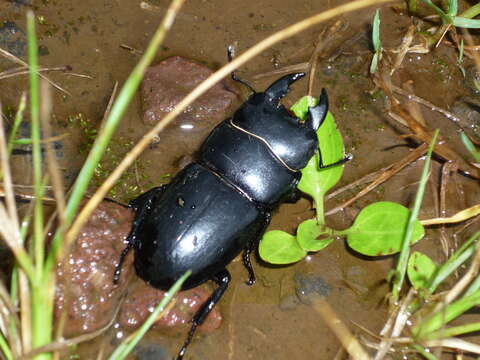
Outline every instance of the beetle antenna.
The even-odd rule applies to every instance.
[[[246,87],[254,94],[256,93],[255,89],[247,82],[237,77],[235,71],[232,71],[231,76],[232,80],[233,80],[240,83]],[[235,51],[233,45],[229,45],[227,48],[227,52],[228,62],[231,62],[234,56]]]

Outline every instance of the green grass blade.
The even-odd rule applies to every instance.
[[[31,133],[32,141],[32,154],[34,182],[35,204],[34,211],[35,215],[33,229],[34,248],[36,271],[36,282],[40,282],[43,274],[44,249],[43,234],[43,218],[42,195],[43,191],[42,186],[42,158],[40,140],[40,125],[39,116],[40,112],[39,95],[39,83],[37,71],[38,67],[38,53],[37,55],[38,46],[35,31],[35,18],[33,12],[29,11],[27,14],[27,29],[29,70],[30,92]]]
[[[473,18],[478,15],[480,14],[480,3],[478,3],[469,8],[461,14],[460,13],[460,17],[469,18]]]
[[[375,52],[377,53],[381,50],[380,29],[380,14],[379,9],[377,9],[374,16],[372,34],[372,40]]]
[[[9,346],[5,338],[1,332],[0,333],[0,350],[1,350],[4,357],[8,360],[13,360],[13,356]]]
[[[108,359],[111,360],[120,360],[125,359],[128,355],[138,343],[145,334],[158,318],[159,315],[165,308],[172,299],[176,293],[180,290],[182,285],[185,281],[191,274],[191,271],[189,270],[169,289],[165,296],[150,315],[145,322],[136,332],[134,338],[126,338],[115,350]]]
[[[402,288],[407,268],[410,251],[410,245],[414,229],[415,222],[418,218],[419,211],[422,203],[426,185],[430,169],[431,158],[434,147],[436,143],[439,131],[436,130],[429,148],[423,169],[419,185],[415,199],[414,204],[407,226],[396,270],[396,275],[393,280],[392,298],[394,302],[398,302],[399,295]]]
[[[452,24],[457,27],[469,28],[474,29],[479,29],[480,27],[480,20],[466,18],[458,16],[456,16],[452,18]]]
[[[435,332],[429,334],[424,337],[427,340],[432,340],[445,338],[457,336],[479,331],[480,331],[480,322],[473,323],[462,325],[450,327],[445,329],[441,329]]]
[[[418,324],[412,328],[412,332],[419,340],[429,336],[434,332],[445,326],[449,322],[466,312],[468,310],[480,304],[480,291],[477,291],[468,296],[465,296],[458,300],[448,305],[445,309],[436,312],[422,320]]]
[[[458,0],[449,0],[448,3],[448,10],[447,14],[451,16],[456,16],[458,12]]]
[[[14,121],[10,133],[7,148],[9,156],[10,155],[13,149],[15,139],[20,125],[23,120],[23,115],[26,105],[26,95],[24,92],[21,97]]]
[[[480,162],[480,151],[478,151],[474,144],[471,141],[467,135],[463,132],[461,132],[460,135],[462,141],[464,145],[471,154],[474,157],[475,161]]]
[[[477,232],[464,243],[444,264],[440,266],[437,272],[433,278],[430,285],[428,289],[430,293],[433,293],[440,284],[451,274],[456,270],[468,259],[474,254],[478,245],[476,241],[479,236],[480,236],[480,232]]]

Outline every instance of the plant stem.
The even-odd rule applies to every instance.
[[[403,241],[402,246],[396,270],[396,275],[393,280],[392,299],[394,304],[398,301],[400,292],[402,288],[406,272],[410,251],[410,245],[413,234],[415,221],[417,220],[419,211],[421,206],[430,169],[431,156],[438,136],[439,131],[436,130],[431,142],[424,165],[413,208],[409,218]]]

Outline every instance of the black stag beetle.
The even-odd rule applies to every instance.
[[[135,250],[134,264],[137,274],[153,287],[166,291],[188,270],[193,271],[181,289],[189,289],[209,280],[216,282],[218,287],[193,317],[191,329],[176,359],[182,359],[197,327],[203,323],[207,316],[225,292],[231,279],[226,266],[244,250],[243,261],[249,275],[248,285],[255,283],[255,276],[250,260],[250,256],[270,221],[272,211],[285,201],[298,199],[297,185],[301,177],[301,171],[319,148],[316,132],[324,120],[328,111],[328,100],[326,91],[322,90],[319,105],[309,108],[306,122],[294,117],[279,101],[288,93],[291,84],[306,74],[294,73],[285,76],[276,81],[263,92],[257,93],[249,85],[232,74],[232,78],[249,87],[254,92],[232,117],[219,124],[210,134],[201,146],[199,160],[188,165],[174,177],[170,184],[154,188],[141,195],[129,204],[136,212],[133,228],[128,238],[128,244],[122,254],[114,276],[114,282],[118,281],[123,261],[131,247]],[[348,157],[328,166],[318,164],[322,168],[337,165],[349,159]]]

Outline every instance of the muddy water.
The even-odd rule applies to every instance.
[[[386,318],[385,308],[381,304],[387,289],[383,281],[393,263],[393,258],[369,260],[354,255],[340,239],[325,250],[293,266],[275,267],[255,263],[258,281],[252,288],[245,286],[246,273],[239,260],[230,265],[233,281],[220,306],[224,319],[221,329],[207,336],[197,336],[189,350],[187,359],[332,359],[340,348],[339,343],[311,307],[300,302],[295,292],[299,277],[312,277],[325,284],[327,299],[337,313],[357,333],[362,333],[356,323],[376,333]],[[121,48],[121,43],[143,51],[167,6],[167,1],[151,1],[149,10],[141,9],[139,1],[69,1],[43,0],[30,5],[28,1],[0,2],[0,26],[4,20],[14,23],[25,32],[24,11],[33,7],[40,22],[38,29],[43,54],[40,59],[42,66],[70,65],[75,72],[89,77],[53,72],[48,76],[68,92],[54,91],[54,112],[57,134],[71,134],[63,143],[60,159],[68,181],[73,179],[83,160],[85,144],[93,135],[87,131],[95,128],[101,120],[115,81],[123,82],[139,57]],[[398,136],[406,130],[386,116],[383,97],[367,77],[370,56],[368,36],[373,10],[365,10],[343,18],[347,27],[339,32],[321,61],[315,85],[318,92],[322,86],[328,89],[333,113],[345,138],[347,150],[356,156],[346,167],[342,185],[402,158],[409,152],[406,141]],[[233,42],[240,53],[275,31],[313,14],[338,4],[333,2],[286,0],[242,1],[196,0],[187,2],[157,57],[157,61],[176,54],[200,61],[215,69],[226,61],[225,47]],[[167,181],[194,152],[200,142],[215,124],[204,121],[187,130],[176,122],[160,135],[158,143],[146,151],[113,196],[125,201],[136,193]],[[457,56],[451,48],[441,47],[432,55],[408,55],[402,68],[393,76],[396,85],[412,79],[415,93],[442,107],[449,108],[459,98],[476,98],[465,86],[458,69],[454,65]],[[342,212],[327,219],[332,226],[341,229],[350,225],[359,209],[373,201],[390,200],[411,206],[423,160],[419,160],[405,169],[390,181]],[[275,68],[307,61],[322,25],[281,43],[263,53],[242,68],[238,74],[247,79]],[[114,141],[116,155],[108,157],[104,164],[105,172],[149,128],[141,123],[140,101],[138,96],[130,106]],[[310,200],[302,199],[296,204],[283,205],[273,219],[270,229],[280,229],[292,232],[301,221],[313,216]],[[477,203],[479,196],[478,185],[458,175],[448,194],[449,214]],[[387,48],[398,46],[410,20],[386,8],[382,14],[382,36]],[[27,84],[25,77],[0,81],[1,102],[14,109]],[[144,343],[162,345],[174,355],[186,335],[186,329],[179,329],[177,337],[156,332],[149,333]],[[440,115],[421,109],[430,127],[440,127],[454,148],[462,148],[455,135],[456,127]],[[437,195],[434,191],[438,185],[440,167],[436,164],[421,217],[436,216]],[[101,346],[109,347],[121,332],[116,330],[107,337],[79,350],[83,359],[93,358]],[[431,231],[418,247],[439,259],[441,255],[438,232]],[[16,182],[29,185],[31,180],[24,157],[18,157]],[[287,105],[305,93],[307,84],[298,83],[286,101]],[[20,57],[25,58],[22,31],[14,35],[20,39],[14,49]],[[262,89],[276,78],[265,77],[252,82],[256,89]],[[354,193],[348,192],[327,203],[326,208],[333,208]],[[13,67],[7,60],[0,59],[1,70]]]

